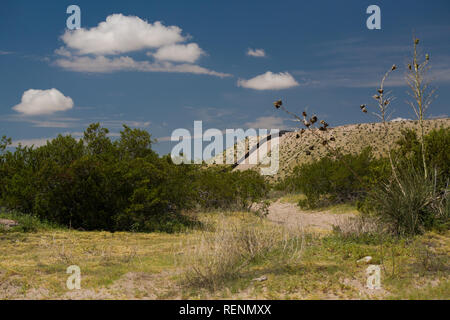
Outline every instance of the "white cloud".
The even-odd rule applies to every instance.
[[[204,51],[195,43],[191,43],[187,44],[174,44],[162,47],[158,49],[156,53],[149,53],[148,55],[154,56],[158,60],[170,61],[181,62],[188,62],[193,63],[198,60],[200,56],[204,54]]]
[[[90,29],[80,29],[73,31],[67,30],[61,38],[69,48],[76,50],[81,54],[97,54],[101,55],[108,54],[117,54],[151,48],[156,48],[184,41],[186,38],[181,35],[182,29],[176,26],[164,26],[161,22],[149,23],[135,16],[125,16],[121,14],[114,14],[107,17],[106,21],[99,23],[99,25]]]
[[[248,128],[263,129],[279,129],[284,127],[284,119],[283,119],[279,117],[272,116],[269,116],[265,117],[260,117],[256,119],[252,122],[248,122],[244,125]]]
[[[33,127],[52,128],[64,128],[77,127],[78,125],[77,123],[73,123],[61,121],[50,121],[34,120],[29,121],[33,124]]]
[[[11,146],[12,147],[18,147],[19,145],[24,146],[30,147],[32,146],[39,147],[45,145],[47,145],[46,144],[48,140],[52,140],[54,138],[35,138],[37,139],[33,139],[13,140]]]
[[[66,57],[71,57],[72,55],[72,53],[65,47],[63,46],[59,48],[54,51],[55,54]]]
[[[100,73],[104,73],[117,71],[122,70],[138,70],[140,67],[139,63],[128,57],[109,58],[102,56],[93,57],[85,56],[80,57],[76,56],[71,59],[58,59],[54,62],[59,66],[73,71],[83,72]]]
[[[205,53],[197,43],[181,44],[189,38],[182,35],[182,29],[176,26],[165,26],[160,22],[149,23],[135,16],[125,16],[121,14],[114,14],[107,17],[105,21],[90,29],[80,29],[73,31],[66,31],[62,37],[65,45],[55,50],[55,54],[59,56],[54,63],[58,66],[71,71],[94,73],[105,73],[121,71],[160,72],[169,72],[202,74],[222,77],[231,76],[228,74],[214,71],[194,64]],[[152,61],[137,61],[130,57],[122,55],[124,53],[150,49],[154,49],[150,52],[146,52],[148,56],[153,58]],[[110,55],[119,55],[114,58]]]
[[[84,56],[82,57],[74,57],[70,59],[59,59],[55,61],[56,65],[72,71],[94,73],[106,73],[118,71],[129,71],[152,72],[165,72],[188,73],[211,75],[221,77],[226,77],[231,76],[230,74],[222,73],[207,69],[197,65],[189,64],[175,64],[168,62],[156,62],[152,63],[148,61],[135,61],[133,58],[125,56],[123,57],[109,58],[102,56],[92,57]]]
[[[265,51],[262,49],[253,49],[249,48],[246,54],[249,56],[256,57],[265,57],[266,55]]]
[[[253,89],[258,90],[279,90],[294,87],[299,85],[297,81],[287,72],[282,72],[277,74],[269,71],[264,74],[260,75],[248,80],[239,79],[237,85],[241,87]]]
[[[71,109],[73,106],[73,100],[69,97],[64,96],[61,92],[54,88],[47,90],[40,90],[30,89],[24,92],[23,97],[22,95],[21,103],[13,107],[14,110],[23,114],[28,115],[34,115],[51,114],[58,111],[65,111]]]
[[[150,126],[152,122],[148,121],[144,121],[124,120],[103,120],[105,121],[100,121],[101,125],[107,128],[119,129],[123,129],[123,125],[126,125],[130,127],[139,128],[146,128]]]

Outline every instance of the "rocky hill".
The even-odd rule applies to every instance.
[[[417,121],[403,120],[389,122],[388,135],[384,134],[383,124],[379,123],[367,123],[346,125],[332,128],[328,128],[327,132],[316,132],[327,138],[334,137],[334,141],[330,141],[330,145],[335,148],[340,148],[344,154],[349,153],[355,154],[360,152],[364,148],[370,146],[377,157],[386,156],[388,149],[388,144],[392,144],[400,138],[402,129],[409,129],[418,130],[419,126]],[[326,147],[321,144],[321,140],[308,130],[301,135],[296,132],[288,132],[281,136],[279,142],[279,161],[280,161],[278,174],[270,178],[277,180],[290,173],[296,165],[313,161],[322,157],[328,153]],[[450,118],[424,120],[426,133],[433,129],[450,126]],[[261,164],[252,165],[248,164],[241,164],[236,167],[235,170],[252,169],[259,169]],[[249,151],[249,140],[261,140],[263,137],[251,137],[240,143],[245,143],[246,150]],[[215,162],[219,156],[210,160],[210,164]],[[226,150],[222,156],[229,152],[233,152],[233,150]],[[314,150],[309,150],[312,145]]]

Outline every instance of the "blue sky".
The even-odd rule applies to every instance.
[[[119,132],[122,123],[145,129],[161,141],[154,148],[162,154],[169,153],[172,145],[166,140],[176,128],[192,129],[194,120],[203,120],[203,128],[293,128],[294,122],[273,108],[272,102],[281,98],[289,108],[300,113],[306,108],[334,126],[376,120],[359,112],[359,104],[369,103],[381,76],[394,63],[400,67],[387,84],[396,97],[394,117],[413,118],[413,113],[405,102],[407,89],[403,82],[404,68],[411,49],[412,30],[420,38],[423,52],[431,54],[431,75],[439,95],[430,109],[429,116],[448,115],[450,96],[450,6],[449,0],[417,1],[229,1],[15,1],[2,1],[0,8],[0,134],[12,137],[15,143],[38,144],[61,133],[79,136],[89,123],[100,122],[115,135]],[[66,31],[67,7],[76,3],[81,9],[81,31]],[[369,30],[366,26],[366,8],[373,3],[381,7],[381,30]],[[43,100],[34,99],[39,95],[44,95]],[[116,40],[109,42],[111,36]]]

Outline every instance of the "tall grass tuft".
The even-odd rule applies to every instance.
[[[51,222],[41,220],[37,217],[30,215],[24,214],[17,211],[7,211],[0,208],[0,219],[6,219],[16,221],[18,225],[10,228],[6,228],[0,225],[0,233],[15,232],[21,232],[30,233],[55,229],[62,229],[63,227]]]
[[[200,240],[185,262],[189,266],[185,274],[184,283],[189,288],[204,288],[212,291],[216,290],[228,281],[236,279],[254,263],[271,261],[279,266],[300,260],[303,244],[303,234],[297,230],[291,230],[264,222],[259,219],[252,222],[244,221],[235,221],[219,220],[215,231],[206,231],[201,235]]]
[[[423,233],[425,230],[448,223],[449,219],[448,206],[448,192],[436,189],[435,180],[434,175],[425,177],[422,171],[417,169],[412,166],[408,166],[398,169],[398,181],[390,180],[392,181],[380,185],[371,192],[368,201],[375,214],[384,222],[391,226],[392,230],[396,235],[403,236],[413,235]]]

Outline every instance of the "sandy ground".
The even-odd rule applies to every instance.
[[[289,227],[327,231],[331,231],[333,229],[333,225],[339,225],[339,223],[344,221],[350,217],[354,217],[354,214],[337,214],[326,212],[307,212],[303,211],[294,203],[283,203],[279,201],[272,203],[269,209],[268,219],[276,223],[287,225]]]

